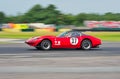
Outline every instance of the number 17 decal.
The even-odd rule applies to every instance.
[[[73,45],[77,45],[78,43],[78,38],[74,37],[70,38],[70,43]]]

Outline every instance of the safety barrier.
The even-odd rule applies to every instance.
[[[22,32],[34,32],[35,29],[21,29]]]
[[[2,29],[2,31],[7,32],[21,32],[21,30],[19,29],[11,29],[6,28]]]
[[[0,30],[1,31],[2,31],[1,27]]]
[[[104,32],[102,31],[107,32],[120,32],[120,28],[100,28],[86,29],[57,29],[59,30],[53,29],[31,29],[33,28],[27,29],[10,29],[6,28],[2,29],[0,27],[0,31],[9,32],[56,32],[54,31],[61,32],[73,30],[76,31],[84,31],[82,32],[87,31],[91,31]]]
[[[35,32],[54,32],[56,30],[53,28],[46,28],[42,29],[35,29]]]
[[[73,29],[71,30],[80,31],[90,31],[103,32],[120,32],[120,28],[94,28],[90,29]]]
[[[33,28],[25,29],[16,29],[6,28],[2,28],[4,29],[0,29],[0,31],[7,32],[54,32],[56,30],[54,28],[50,28],[42,29],[31,29]]]

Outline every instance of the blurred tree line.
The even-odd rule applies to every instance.
[[[36,23],[40,22],[48,24],[64,25],[72,25],[81,26],[83,25],[83,21],[88,20],[94,20],[98,21],[105,20],[109,21],[112,20],[116,21],[120,21],[120,13],[113,13],[109,12],[104,14],[90,13],[80,13],[76,15],[70,14],[65,14],[58,10],[57,9],[55,5],[51,4],[46,7],[41,6],[40,4],[37,4],[35,5],[29,10],[25,13],[23,14],[19,14],[15,16],[6,16],[5,13],[1,12],[0,13],[0,23],[11,23],[9,22],[18,23]]]

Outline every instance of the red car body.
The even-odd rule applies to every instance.
[[[74,31],[70,31],[64,33],[59,36],[40,36],[31,38],[25,41],[25,43],[26,43],[31,46],[35,47],[39,47],[42,45],[40,45],[43,40],[49,40],[51,44],[51,48],[82,48],[82,44],[84,40],[89,40],[89,41],[91,45],[92,46],[89,48],[94,48],[99,46],[100,44],[101,46],[101,40],[98,38],[88,35],[84,34],[80,32]],[[73,34],[73,36],[71,35],[72,36],[67,36],[64,34],[66,33],[66,34],[69,33]],[[78,36],[77,34],[78,32]]]

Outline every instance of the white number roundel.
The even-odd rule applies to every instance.
[[[73,37],[71,38],[70,39],[70,43],[73,45],[77,45],[78,43],[78,38]]]

